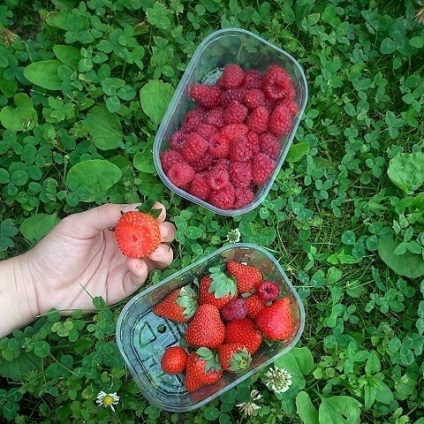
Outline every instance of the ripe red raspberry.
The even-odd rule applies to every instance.
[[[240,88],[236,89],[232,89],[228,90],[222,92],[221,96],[220,101],[222,107],[227,108],[232,101],[235,100],[239,102],[239,103],[243,103],[244,96],[247,90],[244,88]]]
[[[211,190],[209,185],[206,180],[206,173],[202,172],[201,173],[197,173],[193,178],[191,182],[189,192],[194,196],[200,199],[205,200],[208,198],[210,191]]]
[[[222,317],[227,321],[236,321],[245,318],[247,315],[248,311],[245,299],[239,297],[233,299],[222,308],[221,311]]]
[[[214,159],[212,155],[207,151],[201,158],[190,164],[196,172],[200,172],[208,170],[212,165],[214,161]]]
[[[252,152],[252,154],[259,152],[259,136],[257,133],[250,131],[249,131],[246,136],[248,145]]]
[[[216,160],[214,164],[215,167],[219,167],[225,169],[228,173],[229,171],[229,167],[231,163],[231,162],[229,159],[225,158],[220,158]]]
[[[264,92],[266,97],[270,99],[281,99],[287,97],[291,94],[291,89],[293,88],[290,76],[285,69],[278,65],[274,64],[269,67],[264,74],[262,84],[262,88]]]
[[[234,140],[240,138],[238,137],[243,136],[247,134],[249,129],[248,128],[245,124],[228,124],[230,125],[225,125],[221,130],[221,134],[229,139],[230,143]]]
[[[258,153],[253,157],[252,162],[252,180],[254,184],[259,185],[264,184],[268,179],[272,173],[276,166],[276,162],[264,153]]]
[[[266,98],[265,102],[265,106],[271,114],[277,104],[277,101],[275,100]]]
[[[187,113],[184,118],[181,125],[181,129],[184,133],[188,133],[194,131],[196,131],[197,127],[203,122],[204,118],[204,116],[203,109],[199,108],[195,108]]]
[[[279,296],[280,292],[280,287],[277,283],[267,280],[263,280],[265,281],[260,282],[256,288],[258,294],[264,302],[271,301],[275,299]]]
[[[226,65],[220,78],[220,85],[227,89],[232,89],[236,88],[241,85],[244,79],[244,71],[239,65],[235,64]]]
[[[217,167],[215,166],[207,173],[206,180],[212,190],[216,190],[217,191],[222,189],[228,185],[229,181],[229,176],[227,170],[222,167]]]
[[[229,155],[229,159],[234,162],[239,162],[248,161],[252,155],[252,151],[249,146],[246,136],[241,136],[230,143]]]
[[[281,106],[276,106],[271,114],[269,121],[269,130],[272,134],[278,138],[288,134],[290,132],[292,125],[292,118],[286,106],[280,105]]]
[[[262,84],[262,72],[257,70],[249,70],[245,72],[244,80],[242,86],[248,89],[257,89],[261,88]]]
[[[214,134],[209,144],[208,153],[214,158],[224,158],[228,156],[229,150],[229,146],[230,144],[229,139],[220,132]]]
[[[189,93],[192,99],[202,106],[208,109],[212,108],[219,105],[221,94],[221,89],[216,86],[200,84],[195,84],[190,88]]]
[[[260,106],[264,106],[265,104],[265,96],[262,90],[260,89],[252,89],[248,91],[247,91],[244,97],[243,101],[246,106],[250,109],[254,109]]]
[[[206,124],[201,124],[197,127],[196,132],[206,140],[208,141],[212,140],[213,137],[216,132],[217,134],[218,129],[213,126]]]
[[[176,186],[183,189],[187,188],[192,180],[195,174],[194,169],[190,165],[185,162],[180,162],[172,165],[168,171],[167,175],[171,182]]]
[[[172,149],[167,149],[169,150],[162,151],[160,154],[160,160],[162,168],[165,173],[167,173],[169,169],[174,163],[181,162],[183,161],[182,155],[177,151]]]
[[[263,106],[260,106],[252,111],[249,116],[247,121],[247,125],[250,130],[254,132],[259,134],[267,130],[269,117],[269,112],[267,108]]]
[[[259,147],[261,152],[267,154],[270,158],[275,159],[277,158],[281,150],[281,145],[280,140],[268,132],[264,132],[266,133],[262,133],[259,137]]]
[[[170,142],[170,147],[171,149],[179,152],[181,151],[185,141],[185,137],[183,131],[179,130],[177,130],[171,135]]]
[[[191,132],[191,133],[187,135],[186,140],[182,148],[181,153],[183,157],[186,161],[190,163],[196,161],[202,157],[206,152],[208,148],[208,143],[205,139],[195,132]]]
[[[231,102],[225,110],[223,115],[225,124],[229,124],[242,123],[246,117],[248,112],[248,108],[235,100]]]
[[[246,188],[235,188],[235,196],[234,209],[240,209],[250,204],[254,201],[255,197],[253,190],[249,187]]]
[[[223,107],[219,106],[210,110],[206,117],[205,116],[204,122],[205,124],[213,126],[217,128],[222,128],[225,124],[223,117],[224,109]]]
[[[235,200],[234,193],[234,189],[233,184],[229,183],[221,190],[212,190],[209,196],[209,202],[213,205],[219,208],[226,210],[233,209],[234,201]]]
[[[230,181],[234,186],[236,188],[246,188],[251,184],[252,180],[252,173],[251,164],[249,160],[244,162],[231,162],[229,169],[229,175]]]
[[[291,116],[295,116],[297,114],[298,110],[298,106],[296,102],[290,99],[287,98],[282,100],[277,104],[286,106]]]

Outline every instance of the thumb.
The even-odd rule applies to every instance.
[[[128,258],[126,261],[129,272],[125,275],[123,285],[126,298],[138,290],[145,282],[148,277],[149,269],[147,263],[142,259]]]

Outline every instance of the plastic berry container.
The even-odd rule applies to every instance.
[[[304,329],[305,313],[303,305],[291,282],[273,255],[263,248],[253,244],[235,243],[221,248],[136,295],[125,305],[118,318],[116,332],[117,344],[129,370],[141,392],[153,406],[172,412],[184,412],[193,410],[206,404],[229,390],[291,350],[299,340]],[[280,286],[281,295],[291,297],[292,313],[296,324],[294,331],[289,339],[269,345],[263,343],[259,351],[254,354],[250,367],[240,374],[224,372],[220,381],[212,385],[205,386],[191,393],[185,389],[184,374],[168,375],[162,371],[160,363],[164,350],[169,347],[178,345],[185,332],[187,324],[180,324],[158,316],[152,311],[152,307],[174,289],[191,283],[195,277],[201,277],[212,267],[233,259],[256,266],[262,271],[263,278],[277,282]]]
[[[154,140],[153,153],[155,167],[160,178],[167,187],[178,195],[219,215],[226,216],[234,216],[246,213],[258,207],[267,195],[283,164],[298,127],[308,99],[308,88],[305,75],[299,63],[288,53],[258,36],[246,30],[235,28],[217,30],[204,39],[195,51],[179,83],[162,121]],[[239,209],[221,209],[204,200],[197,197],[173,184],[164,171],[160,158],[161,152],[169,148],[171,135],[179,129],[186,114],[195,107],[195,102],[190,98],[189,89],[195,83],[214,84],[220,76],[224,67],[231,63],[236,63],[245,70],[254,69],[264,72],[272,63],[282,66],[290,76],[296,93],[295,101],[298,107],[297,113],[293,118],[292,126],[290,132],[281,139],[281,149],[276,161],[274,170],[266,182],[255,189],[255,197],[251,203]]]

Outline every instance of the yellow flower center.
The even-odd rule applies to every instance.
[[[106,406],[111,406],[113,404],[114,400],[113,396],[107,395],[103,398],[103,404]]]

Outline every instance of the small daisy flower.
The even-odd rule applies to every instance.
[[[266,379],[265,384],[268,388],[276,393],[283,393],[287,391],[292,383],[292,376],[287,370],[280,368],[274,367],[270,369],[265,375]]]
[[[116,411],[115,410],[114,406],[117,405],[120,399],[116,392],[112,393],[105,393],[104,391],[100,391],[97,397],[96,403],[100,406],[104,406],[105,408],[109,407],[111,408],[114,413]]]
[[[421,6],[416,12],[415,18],[420,24],[424,24],[424,6]]]
[[[243,402],[239,404],[236,405],[240,410],[242,413],[248,416],[252,416],[255,411],[261,408],[262,407],[258,405],[253,401],[256,401],[262,398],[262,396],[257,390],[253,389],[251,392],[250,396],[250,400],[247,402]]]
[[[226,240],[230,243],[236,243],[240,241],[241,235],[241,234],[238,228],[231,230],[228,232]]]

